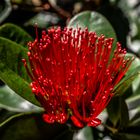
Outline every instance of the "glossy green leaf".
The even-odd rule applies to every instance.
[[[135,109],[139,107],[140,107],[140,94],[138,95],[129,97],[126,101],[128,106],[129,110]]]
[[[17,117],[13,119],[14,120],[9,123],[11,125],[5,125],[5,127],[4,128],[0,130],[0,135],[1,133],[0,138],[2,140],[27,140],[31,139],[35,140],[39,140],[43,139],[43,138],[38,127],[37,127],[35,119],[32,117],[35,115],[29,115],[31,116],[26,116],[18,117],[17,119]]]
[[[132,73],[130,72],[132,71],[138,67],[139,65],[140,67],[140,59],[133,54],[129,53],[127,53],[126,56],[126,58],[130,58],[130,60],[133,56],[134,58],[134,59],[131,65],[126,74],[128,73]]]
[[[27,50],[27,49],[16,43],[4,38],[0,37],[0,73],[0,79],[5,82],[8,86],[18,94],[29,101],[33,103],[38,105],[39,104],[37,100],[35,98],[31,91],[31,87],[30,89],[29,84],[30,81],[26,71],[21,60],[22,58],[26,58],[27,60],[27,54],[26,56]]]
[[[123,78],[121,82],[116,86],[114,90],[114,94],[118,95],[122,95],[131,85],[132,83],[135,79],[136,78],[140,75],[140,67],[136,68],[138,69],[134,69],[136,70],[134,71],[129,75],[128,76]]]
[[[129,123],[129,127],[139,127],[140,125],[140,95],[136,95],[138,96],[134,96],[130,98],[129,97],[126,101],[129,109],[129,114],[131,118]]]
[[[15,118],[22,117],[28,115],[30,115],[34,112],[21,112],[23,113],[19,112],[13,112],[6,110],[1,110],[0,113],[0,129],[9,123],[9,122],[14,120]]]
[[[132,82],[136,81],[134,80],[140,76],[140,60],[132,54],[127,54],[126,57],[127,58],[131,57],[129,58],[135,57],[135,59],[132,63],[129,69],[125,75],[124,77],[114,89],[114,93],[117,95],[122,95],[133,83],[134,85],[136,84]]]
[[[2,23],[9,15],[12,10],[12,6],[10,0],[4,0],[0,2],[0,23]]]
[[[0,140],[27,140],[25,139],[41,140],[45,138],[45,140],[72,140],[73,134],[72,130],[71,132],[66,125],[58,124],[59,123],[51,124],[45,123],[42,118],[42,115],[38,114],[23,114],[23,113],[21,114],[13,115],[13,119],[5,125],[0,129]],[[5,116],[7,113],[7,116],[11,114],[7,112],[5,112]]]
[[[137,77],[136,78],[133,82],[132,84],[133,96],[135,96],[140,95],[140,75]]]
[[[12,90],[7,86],[3,86],[1,87],[0,88],[0,108],[3,108],[10,111],[15,112],[42,112],[43,110],[43,109],[39,107],[32,104],[26,100],[22,98],[22,97],[18,95]]]
[[[43,111],[43,109],[36,106],[25,100],[19,96],[6,86],[1,88],[0,89],[0,108],[5,108],[0,110],[0,128],[4,126],[8,123],[16,118],[21,117],[28,115],[30,115],[36,113],[42,113]]]
[[[11,112],[4,109],[1,109],[0,112],[0,128],[5,125],[5,124],[11,120],[12,120],[12,117],[10,116],[14,116],[14,115],[18,113],[16,112]]]
[[[0,27],[0,36],[3,37],[4,37],[13,41],[21,45],[26,45],[27,43],[28,42],[32,40],[32,38],[28,33],[18,26],[11,23],[7,23],[1,26]]]
[[[131,119],[129,123],[129,127],[139,127],[140,125],[140,106],[137,106],[137,108],[130,111],[131,112],[129,113],[133,113],[133,117]],[[140,100],[139,99],[139,101],[140,101]],[[132,111],[133,111],[134,112],[132,112]]]
[[[140,74],[139,74],[132,83],[133,96],[135,96],[140,95]],[[137,56],[132,64],[131,68],[130,66],[130,71],[135,71],[135,70],[139,65],[140,67],[140,60]]]
[[[74,135],[73,139],[76,140],[94,140],[93,136],[92,129],[91,127],[83,127],[85,128],[81,129],[76,133],[74,133]]]
[[[117,127],[118,129],[121,128],[127,127],[129,120],[129,118],[128,109],[124,99],[120,96],[117,96],[113,98],[112,99],[107,107],[107,111],[109,116],[109,119],[112,123],[115,128]]]
[[[49,26],[59,24],[57,23],[61,20],[60,19],[57,15],[57,14],[50,12],[43,11],[39,13],[32,18],[24,24],[26,25],[24,26],[34,26],[35,23],[37,23],[39,28],[48,28]]]
[[[102,15],[96,12],[87,11],[83,11],[85,12],[82,12],[76,15],[72,18],[68,24],[68,27],[71,27],[76,28],[77,26],[82,28],[86,28],[87,27],[89,31],[95,31],[97,34],[98,35],[104,34],[106,37],[110,37],[115,39],[116,41],[116,36],[115,32],[113,28],[107,19]]]

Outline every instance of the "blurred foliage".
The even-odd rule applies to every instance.
[[[9,15],[12,9],[12,6],[10,0],[1,0],[0,5],[0,23],[2,23]]]
[[[140,80],[140,36],[140,2],[137,0],[132,1],[128,0],[1,0],[0,5],[0,81],[0,105],[0,140],[21,140],[30,139],[39,140],[44,138],[47,140],[51,139],[56,140],[66,139],[67,140],[119,140],[140,140]],[[90,31],[95,31],[99,34],[104,34],[109,37],[113,37],[120,42],[124,48],[130,52],[127,56],[128,57],[134,56],[135,58],[130,69],[126,74],[122,81],[115,89],[116,96],[112,99],[107,108],[100,116],[103,121],[102,125],[95,128],[86,127],[81,130],[75,131],[70,130],[69,126],[56,124],[50,125],[43,122],[40,114],[42,114],[43,110],[31,92],[29,85],[30,80],[29,80],[22,63],[21,59],[26,57],[27,50],[26,45],[28,41],[35,37],[34,30],[34,23],[38,22],[39,32],[44,28],[48,28],[52,26],[62,26],[60,27],[69,26],[74,27],[78,25],[80,27],[88,27]],[[103,22],[99,22],[100,19]]]

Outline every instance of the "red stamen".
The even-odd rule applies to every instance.
[[[56,122],[61,123],[65,123],[70,117],[75,126],[82,128],[86,125],[95,127],[101,123],[101,121],[97,119],[97,117],[107,105],[113,95],[113,91],[114,87],[118,84],[125,74],[129,68],[133,60],[129,59],[125,60],[126,51],[122,49],[120,44],[118,43],[115,51],[113,53],[112,48],[113,40],[112,38],[106,39],[104,35],[97,37],[96,33],[90,32],[86,29],[83,30],[79,28],[75,29],[65,27],[63,31],[59,26],[57,29],[53,28],[48,30],[48,34],[44,29],[40,40],[38,36],[37,26],[35,27],[36,33],[36,38],[33,42],[29,42],[28,45],[29,49],[28,56],[30,64],[30,68],[28,68],[27,63],[25,59],[22,60],[27,71],[32,80],[31,87],[33,92],[41,104],[45,109],[45,113],[43,116],[44,120],[48,123],[52,123]]]

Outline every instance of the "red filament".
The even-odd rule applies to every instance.
[[[32,80],[31,86],[32,92],[36,95],[38,100],[45,109],[45,113],[43,117],[46,122],[51,123],[57,122],[60,123],[64,123],[70,118],[77,127],[82,127],[86,125],[95,127],[101,123],[101,122],[97,117],[103,110],[106,107],[113,95],[113,90],[116,85],[120,82],[124,75],[127,71],[133,59],[125,59],[125,55],[126,53],[125,49],[122,49],[119,43],[116,44],[116,48],[113,52],[113,38],[105,38],[104,34],[99,37],[93,32],[89,32],[87,28],[83,30],[79,28],[75,29],[69,28],[64,28],[63,30],[59,27],[56,29],[52,28],[47,31],[42,31],[42,36],[40,40],[38,37],[38,33],[36,39],[32,42],[28,43],[29,50],[28,54],[30,65],[28,67],[25,58],[23,61],[28,73]]]

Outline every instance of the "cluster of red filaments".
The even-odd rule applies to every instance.
[[[52,28],[47,31],[42,31],[42,35],[41,39],[38,39],[38,34],[34,42],[28,42],[29,51],[28,54],[30,64],[30,68],[28,68],[25,58],[23,61],[28,73],[31,78],[33,82],[31,83],[32,91],[36,96],[38,100],[45,109],[45,113],[43,117],[46,122],[51,123],[57,122],[60,123],[64,123],[70,118],[74,125],[78,127],[82,127],[86,125],[95,127],[101,123],[101,122],[97,117],[107,105],[113,95],[113,91],[114,87],[118,84],[128,69],[133,59],[125,59],[126,50],[122,49],[120,44],[118,42],[114,51],[112,47],[113,41],[112,37],[107,39],[102,34],[99,38],[94,32],[89,32],[87,28],[83,30],[79,28],[75,29],[69,28],[64,28],[63,30],[59,27],[56,29]]]

